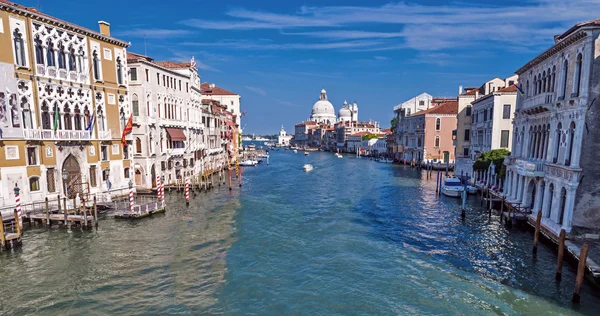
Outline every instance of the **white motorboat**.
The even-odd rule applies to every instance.
[[[295,153],[297,153],[297,150],[295,149],[292,151]]]
[[[335,153],[335,156],[338,158],[343,158],[343,156],[341,154],[337,153]]]
[[[259,162],[255,160],[245,160],[241,162],[238,164],[241,166],[254,166],[258,165]]]
[[[468,185],[467,186],[467,193],[470,194],[476,194],[478,192],[478,188],[474,186]]]
[[[309,172],[309,171],[313,170],[313,166],[310,164],[305,164],[303,167],[303,168],[305,172]]]
[[[268,158],[269,156],[269,154],[259,154],[258,157],[261,158]]]
[[[379,160],[379,162],[386,163],[393,163],[393,160],[385,158],[383,158]]]
[[[309,154],[306,150],[304,153],[305,156],[308,156]]]
[[[462,184],[460,179],[456,177],[452,176],[448,176],[443,179],[443,182],[441,188],[441,193],[447,196],[452,197],[461,197],[463,190],[464,192],[464,187]]]

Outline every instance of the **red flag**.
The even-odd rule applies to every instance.
[[[127,135],[131,133],[133,128],[132,115],[130,115],[130,118],[129,118],[125,127],[122,134],[122,138],[121,141],[124,147],[127,147],[128,145],[126,139],[126,135]]]

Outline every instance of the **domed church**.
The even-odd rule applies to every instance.
[[[355,104],[350,104],[349,105],[347,101],[344,101],[344,103],[342,107],[339,111],[338,113],[339,121],[358,121],[358,106],[356,102],[353,103]]]
[[[320,95],[319,100],[314,104],[312,108],[312,112],[310,120],[318,123],[322,123],[330,125],[335,124],[337,120],[336,118],[335,111],[333,105],[329,102],[327,98],[327,94],[325,89],[322,89]]]

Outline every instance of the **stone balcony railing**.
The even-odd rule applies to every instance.
[[[81,130],[57,130],[56,132],[52,130],[34,129],[23,129],[23,137],[27,140],[42,140],[65,141],[83,141],[92,140],[93,138],[89,131]],[[111,134],[111,129],[106,131],[98,131],[98,139],[103,140],[108,140],[112,139]]]
[[[39,76],[47,77],[55,79],[83,83],[87,83],[88,77],[86,74],[68,70],[63,68],[59,68],[55,66],[47,66],[39,63],[36,67],[36,74]]]
[[[509,161],[516,166],[517,173],[523,176],[532,177],[544,177],[545,173],[545,161],[537,159],[521,159],[513,157],[509,157]]]
[[[522,105],[520,109],[521,111],[530,109],[541,106],[547,106],[553,103],[554,101],[554,92],[545,92],[547,93],[543,93],[533,96],[529,97],[522,101]]]

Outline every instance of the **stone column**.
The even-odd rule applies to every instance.
[[[572,146],[573,146],[572,154],[570,158],[571,160],[571,168],[579,168],[580,159],[581,153],[583,126],[585,123],[582,118],[575,123],[576,125],[574,132],[575,133]],[[568,147],[566,150],[568,151]]]
[[[559,222],[559,218],[560,196],[560,189],[555,186],[554,189],[552,196],[552,200],[550,204],[550,218],[554,223],[558,223]]]
[[[574,197],[575,199],[576,187],[567,186],[565,187],[566,191],[565,210],[563,216],[563,221],[562,228],[566,230],[564,231],[570,232],[572,224],[572,220],[574,208]]]
[[[515,173],[513,176],[511,190],[512,188],[511,200],[516,201],[517,197],[518,183],[518,177],[519,177],[518,173],[515,172]]]
[[[555,132],[556,127],[554,123],[550,123],[550,130],[548,131],[549,135],[548,140],[548,145],[546,150],[547,152],[546,158],[546,162],[551,163],[553,158],[556,138],[556,130]]]
[[[550,211],[552,198],[550,195],[550,183],[545,182],[544,189],[542,205],[542,209],[543,217],[545,218],[549,218],[550,216]]]
[[[533,212],[537,213],[537,212],[541,211],[542,197],[543,194],[542,191],[541,185],[542,181],[540,180],[536,182],[536,191],[535,199],[532,206]]]
[[[506,172],[504,184],[503,182],[503,195],[506,196],[509,191],[509,183],[508,179],[510,179],[510,176],[511,172],[507,170]]]

